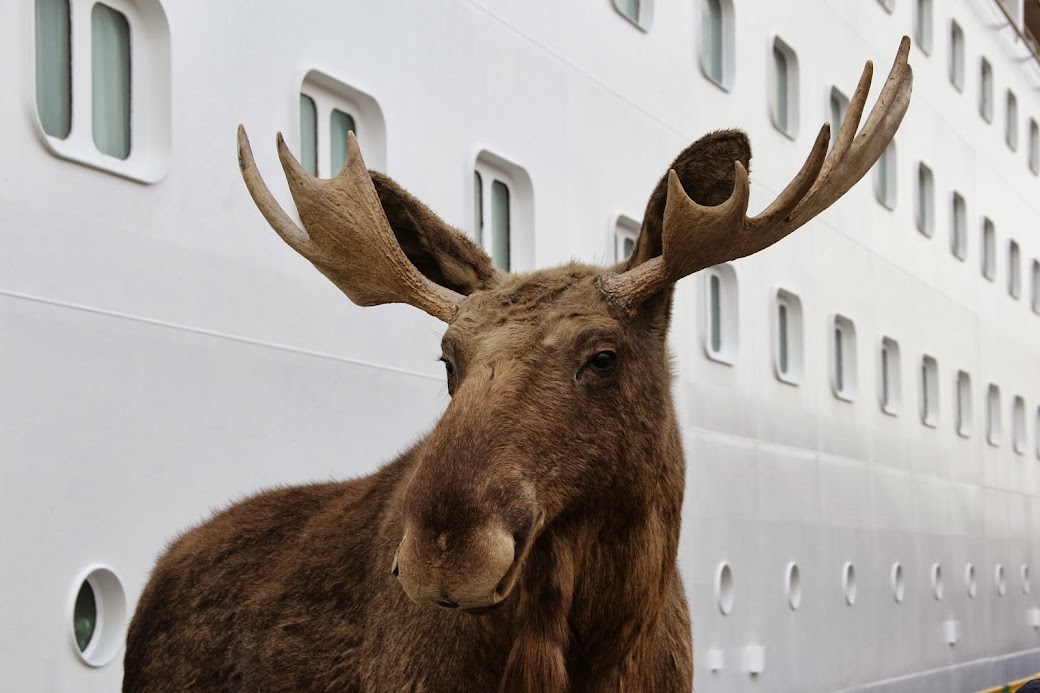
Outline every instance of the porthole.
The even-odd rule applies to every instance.
[[[797,610],[800,606],[802,598],[802,589],[800,579],[800,570],[796,562],[789,562],[786,567],[785,580],[785,587],[788,605],[791,610]]]
[[[1005,569],[1003,565],[998,563],[994,569],[994,574],[995,586],[997,594],[1002,597],[1006,595],[1007,586]]]
[[[71,614],[70,631],[74,651],[85,664],[95,667],[104,666],[113,660],[122,646],[126,621],[126,602],[123,587],[116,575],[108,568],[97,566],[87,570],[74,585],[70,607]]]
[[[937,563],[933,563],[931,569],[931,579],[933,595],[936,600],[942,600],[944,593],[944,584],[941,564]]]
[[[898,603],[902,602],[905,596],[905,581],[903,567],[898,561],[892,564],[890,579],[894,600]]]
[[[965,581],[967,593],[970,598],[974,598],[977,593],[977,582],[976,569],[973,563],[968,563],[965,568]]]
[[[1023,594],[1027,595],[1031,595],[1030,571],[1028,565],[1022,565],[1020,569],[1020,574]]]
[[[842,578],[844,597],[847,604],[852,607],[855,603],[857,595],[856,574],[854,566],[851,562],[846,562],[843,567]]]
[[[724,562],[719,564],[715,578],[715,594],[719,610],[723,615],[727,615],[732,611],[734,603],[734,591],[732,569],[728,563]]]

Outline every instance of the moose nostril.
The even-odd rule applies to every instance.
[[[397,577],[399,577],[399,565],[397,561],[395,561],[393,566],[392,569],[392,576]]]
[[[438,605],[447,608],[456,608],[460,605],[458,603],[451,600],[445,598],[434,600]]]

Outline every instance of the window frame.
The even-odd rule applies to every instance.
[[[959,92],[963,92],[965,85],[965,75],[966,53],[965,38],[963,29],[955,19],[951,19],[949,34],[950,49],[947,68],[948,78],[952,86]]]
[[[919,400],[919,413],[922,424],[931,428],[937,428],[940,416],[940,400],[938,363],[934,356],[927,354],[923,354],[920,361]]]
[[[793,48],[777,34],[773,36],[771,55],[771,68],[769,72],[769,97],[771,120],[773,127],[790,139],[796,139],[799,131],[800,103],[799,63],[797,55]],[[778,58],[783,60],[782,71]],[[785,95],[781,101],[781,89]],[[780,76],[781,72],[784,76],[782,81]]]
[[[879,342],[878,355],[878,400],[881,411],[887,415],[895,417],[901,413],[901,358],[899,341],[884,335]]]
[[[873,167],[874,171],[874,187],[875,197],[879,204],[890,211],[894,210],[897,204],[897,170],[896,161],[898,155],[895,138],[886,147]]]
[[[916,192],[915,199],[915,221],[918,231],[929,238],[934,237],[935,217],[935,197],[934,174],[931,168],[922,161],[918,161],[917,174],[915,181]]]
[[[997,259],[997,242],[995,225],[989,217],[983,217],[982,226],[982,237],[980,257],[980,267],[982,275],[986,280],[992,283],[996,281],[998,264]]]
[[[711,360],[731,366],[735,364],[739,351],[739,286],[734,268],[729,262],[708,268],[704,272],[704,308],[703,337],[702,341],[705,355]],[[713,344],[716,331],[714,327],[715,303],[718,315],[718,347]],[[717,280],[718,290],[717,301],[713,295],[713,279]]]
[[[1019,133],[1018,122],[1019,118],[1017,97],[1010,88],[1006,90],[1005,105],[1005,142],[1010,150],[1014,152],[1017,151],[1019,143]]]
[[[956,404],[955,417],[955,429],[957,434],[964,438],[970,438],[974,430],[974,414],[973,409],[971,375],[966,371],[958,369],[955,379],[955,400]]]
[[[48,134],[44,129],[35,95],[31,101],[32,117],[37,137],[49,153],[56,157],[144,184],[153,184],[162,179],[168,170],[171,148],[171,61],[169,24],[161,2],[157,0],[69,0],[69,26],[70,128],[65,138]],[[130,144],[128,156],[124,159],[102,153],[94,141],[92,85],[92,11],[98,3],[124,15],[129,28],[130,92]],[[29,53],[32,57],[34,88],[37,71],[35,9],[34,5]]]
[[[979,114],[987,124],[992,124],[994,117],[994,94],[995,90],[994,83],[994,77],[992,65],[985,56],[980,56],[979,71],[979,87],[978,106]]]
[[[611,0],[611,4],[615,11],[629,23],[643,32],[648,32],[652,23],[654,12],[654,0],[636,0],[637,4],[636,17],[633,17],[619,6],[620,0]]]
[[[927,55],[930,55],[933,47],[933,0],[915,0],[914,13],[913,21],[914,25],[913,31],[916,45]]]
[[[986,435],[986,441],[992,447],[1000,447],[1002,436],[1002,417],[1000,401],[1000,390],[999,386],[992,382],[987,385],[986,396],[986,414],[987,418]]]
[[[773,369],[774,375],[780,382],[795,386],[800,386],[804,378],[804,328],[802,304],[798,295],[784,288],[774,290],[772,308],[773,340],[772,339]],[[782,352],[786,352],[787,368],[783,368]],[[783,320],[781,316],[781,309],[783,309]]]
[[[624,245],[625,241],[631,241],[633,245],[633,251],[641,230],[641,223],[633,218],[623,214],[619,214],[615,219],[612,228],[613,254],[615,263],[620,263],[628,260],[629,255],[624,255]]]
[[[1010,414],[1011,418],[1011,447],[1013,452],[1018,455],[1025,455],[1028,445],[1028,439],[1026,413],[1026,408],[1024,399],[1021,395],[1017,395],[1012,398],[1011,410]]]
[[[951,195],[950,238],[950,247],[951,253],[958,261],[965,262],[968,256],[967,206],[964,196],[954,190]]]
[[[1009,239],[1008,244],[1008,282],[1007,287],[1008,293],[1014,300],[1020,300],[1022,292],[1021,269],[1021,252],[1019,244],[1013,239]]]
[[[831,390],[835,398],[849,403],[854,402],[858,394],[858,379],[856,333],[855,325],[852,320],[842,314],[833,314],[829,322],[829,334],[828,341],[830,345],[829,353]]]
[[[735,80],[735,19],[732,0],[701,0],[701,11],[699,15],[700,41],[700,50],[698,50],[698,61],[702,75],[710,82],[728,93],[733,87]],[[715,76],[709,68],[706,49],[710,44],[705,38],[705,8],[708,2],[717,2],[719,10],[718,30],[719,61],[720,75]]]

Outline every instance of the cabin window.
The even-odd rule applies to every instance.
[[[882,337],[879,355],[880,359],[879,370],[879,401],[882,412],[894,416],[899,414],[901,406],[901,379],[900,350],[898,342],[890,337]]]
[[[126,603],[124,590],[117,576],[108,568],[98,567],[93,569],[74,583],[74,597],[70,595],[72,606],[70,617],[70,626],[76,654],[85,663],[93,667],[99,667],[110,663],[120,651],[125,639]]]
[[[995,227],[992,221],[988,218],[984,218],[982,228],[982,240],[981,269],[983,277],[992,282],[995,280],[997,268],[997,261],[996,257],[997,253]]]
[[[91,14],[92,32],[92,116],[93,138],[99,152],[120,159],[125,159],[130,155],[131,141],[130,115],[131,111],[131,92],[130,27],[124,14],[98,2],[93,6]]]
[[[930,54],[932,46],[933,0],[915,0],[914,17],[914,33],[915,43],[924,53]]]
[[[776,291],[774,315],[775,336],[774,345],[774,373],[779,381],[794,385],[800,384],[803,376],[803,322],[801,301],[798,296],[784,289]]]
[[[934,357],[926,355],[921,359],[920,380],[920,414],[922,423],[933,428],[937,426],[939,418],[939,399],[938,366]]]
[[[973,429],[973,413],[970,375],[962,370],[957,372],[956,387],[956,432],[963,437],[970,437]]]
[[[1008,246],[1008,261],[1009,265],[1008,272],[1008,292],[1011,297],[1017,300],[1021,295],[1021,271],[1020,252],[1018,243],[1012,240]]]
[[[797,56],[786,43],[777,37],[774,41],[772,55],[773,60],[771,113],[774,126],[786,135],[793,138],[797,135],[798,121],[799,81]]]
[[[963,197],[955,191],[952,196],[950,248],[954,256],[963,262],[967,256],[967,218],[966,205]]]
[[[979,105],[979,112],[982,118],[987,122],[992,122],[993,116],[993,76],[992,67],[987,59],[981,57],[980,62]]]
[[[948,74],[951,84],[959,91],[963,91],[964,86],[965,68],[965,50],[963,30],[955,20],[951,20],[950,29],[950,50],[948,68]]]
[[[618,13],[638,28],[644,31],[648,30],[652,14],[653,4],[653,0],[613,0],[613,4]]]
[[[36,0],[35,9],[36,105],[41,124],[46,134],[64,140],[69,134],[71,127],[72,91],[71,86],[71,40],[69,0]]]
[[[353,131],[363,152],[366,165],[373,170],[385,170],[385,128],[380,107],[372,97],[318,70],[311,70],[306,74],[300,88],[300,149],[298,157],[302,166],[313,175],[323,178],[335,178],[347,164],[348,134]]]
[[[525,170],[509,161],[485,150],[478,154],[474,169],[474,239],[488,254],[497,268],[509,271],[525,271],[533,265],[534,256],[533,233],[532,190],[530,180]]]
[[[621,262],[627,260],[633,253],[640,230],[640,224],[629,217],[622,215],[616,220],[614,235],[614,256],[615,262]]]
[[[879,158],[874,167],[875,194],[879,203],[890,210],[895,208],[896,202],[896,147],[894,139],[886,148]]]
[[[1040,314],[1040,260],[1034,259],[1032,263],[1032,287],[1031,306],[1034,313]]]
[[[934,178],[932,170],[921,161],[918,165],[916,206],[915,215],[918,231],[931,238],[934,232]]]
[[[996,446],[1000,445],[1001,439],[1001,431],[1002,425],[1001,420],[1000,393],[998,385],[990,383],[987,389],[987,442],[992,446]]]
[[[1011,90],[1008,90],[1006,94],[1006,110],[1005,133],[1005,140],[1008,146],[1012,151],[1016,151],[1018,147],[1018,107],[1017,98]]]
[[[1024,454],[1026,450],[1027,440],[1025,402],[1021,396],[1016,396],[1013,400],[1011,413],[1012,435],[1012,449],[1017,454]]]
[[[837,88],[832,86],[830,91],[828,103],[829,109],[829,120],[831,131],[831,135],[829,147],[833,148],[838,136],[843,121],[849,106],[849,98]]]
[[[330,175],[334,176],[341,172],[347,162],[348,142],[348,132],[354,132],[357,137],[356,120],[348,113],[333,107],[330,116],[330,136],[331,156]]]
[[[1035,432],[1035,444],[1036,448],[1035,452],[1037,459],[1040,459],[1040,406],[1038,406],[1036,412],[1034,432]]]
[[[878,0],[878,2],[884,9],[884,10],[890,14],[894,11],[895,4],[895,0]]]
[[[856,343],[855,327],[851,320],[841,315],[835,315],[831,322],[831,360],[832,390],[835,397],[842,400],[851,402],[855,399],[857,388]]]
[[[701,0],[701,42],[700,63],[703,74],[711,81],[727,91],[732,87],[734,58],[733,54],[734,32],[733,28],[734,18],[732,0]]]
[[[728,263],[708,269],[706,273],[705,337],[704,342],[707,357],[718,362],[732,365],[736,358],[738,342],[738,315],[737,284],[735,272]]]
[[[92,2],[85,0],[34,0],[35,105],[44,144],[54,155],[146,183],[156,182],[166,172],[170,137],[170,70],[168,25],[159,0]]]
[[[317,158],[317,115],[315,101],[309,96],[301,93],[300,100],[300,162],[304,169],[314,176],[318,176]]]
[[[1029,128],[1029,152],[1028,150],[1029,168],[1034,175],[1040,174],[1040,126],[1035,119],[1030,119]]]

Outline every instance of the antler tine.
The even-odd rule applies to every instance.
[[[832,204],[861,179],[876,162],[891,141],[903,118],[909,105],[913,79],[912,69],[908,63],[910,40],[904,36],[885,84],[861,131],[843,151],[837,145],[825,164],[818,181],[784,224],[785,235],[803,225]],[[854,132],[866,99],[869,81],[868,63],[850,106],[839,135],[839,145]]]
[[[255,162],[244,126],[239,124],[237,132],[239,165],[246,187],[260,212],[280,237],[295,250],[307,257],[309,238],[284,211],[275,199],[261,176]]]
[[[310,175],[293,156],[279,133],[277,139],[279,157],[306,233],[297,226],[277,203],[258,172],[244,128],[239,126],[239,157],[243,178],[256,205],[277,233],[295,250],[305,257],[357,305],[368,306],[389,303],[408,303],[447,323],[452,319],[463,296],[425,278],[405,255],[390,227],[353,133],[348,133],[347,165],[334,180],[323,180]]]

